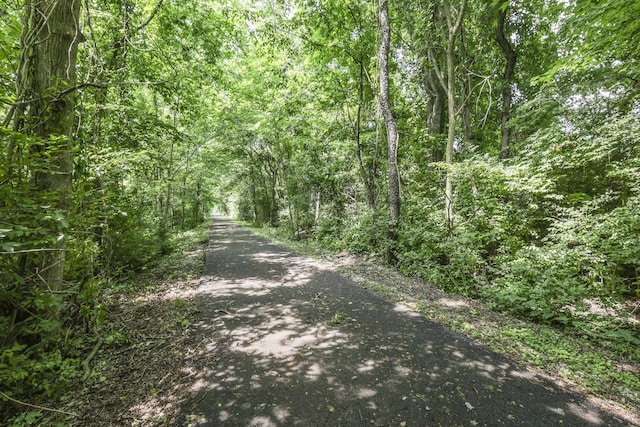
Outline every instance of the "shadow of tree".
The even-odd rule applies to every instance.
[[[164,294],[167,304],[183,298],[197,309],[190,332],[193,336],[176,369],[179,373],[162,393],[129,403],[128,411],[136,421],[131,425],[252,426],[480,426],[514,425],[543,426],[557,425],[579,426],[632,425],[600,409],[585,397],[573,394],[473,342],[430,321],[401,305],[385,301],[321,264],[293,254],[223,220],[213,227],[206,259],[206,274],[197,285]]]

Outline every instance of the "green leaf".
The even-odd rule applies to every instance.
[[[19,247],[21,244],[17,242],[2,242],[0,245],[0,249],[1,247],[4,252],[14,252],[15,250],[15,248]]]

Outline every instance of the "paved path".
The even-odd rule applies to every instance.
[[[194,425],[234,426],[581,426],[631,425],[597,409],[583,397],[566,392],[480,345],[439,325],[400,305],[387,302],[319,263],[294,254],[220,218],[216,218],[207,252],[205,282],[200,289],[198,327],[210,338],[205,344],[211,362],[193,389],[200,394],[193,407]]]

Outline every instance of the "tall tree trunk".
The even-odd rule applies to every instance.
[[[251,207],[252,209],[252,221],[255,225],[259,220],[258,205],[259,204],[256,180],[256,173],[254,167],[255,166],[251,166],[250,171],[250,177],[251,179],[250,188],[252,203]],[[253,160],[251,164],[253,165]]]
[[[364,182],[368,206],[374,212],[376,207],[375,192],[375,178],[373,174],[369,172],[365,166],[362,156],[361,133],[361,127],[362,111],[364,104],[364,65],[362,60],[360,60],[359,65],[360,69],[359,78],[359,95],[358,104],[354,126],[354,136],[356,143],[356,156],[358,163],[361,176]]]
[[[187,187],[187,181],[189,170],[189,165],[190,157],[191,156],[187,155],[185,161],[185,168],[183,177],[182,181],[181,198],[181,225],[183,226],[187,223],[186,214],[186,209]]]
[[[453,164],[454,145],[456,132],[455,126],[456,122],[455,87],[455,43],[458,31],[462,23],[466,8],[467,0],[462,0],[459,10],[456,17],[448,0],[445,0],[444,7],[448,30],[447,54],[447,89],[448,111],[448,135],[445,156],[445,161],[448,166]],[[451,172],[447,171],[445,182],[445,222],[450,235],[452,233],[453,225],[453,188],[451,180]]]
[[[321,205],[321,190],[318,188],[316,192],[315,203],[314,228],[315,227],[317,227],[319,222]]]
[[[503,77],[501,123],[501,148],[500,157],[505,158],[510,155],[510,131],[508,124],[510,117],[510,109],[512,97],[512,91],[511,86],[517,59],[517,53],[513,48],[509,40],[505,34],[505,23],[508,11],[508,4],[507,7],[499,11],[496,32],[496,40],[505,55],[507,61]]]
[[[432,10],[430,16],[430,26],[433,30],[433,41],[426,47],[425,51],[430,67],[426,67],[424,84],[429,95],[428,108],[427,125],[430,133],[437,135],[444,135],[446,128],[446,117],[447,87],[440,63],[441,50],[436,41],[437,35],[446,30],[444,20],[443,22],[442,8],[439,2],[432,2]],[[439,162],[443,161],[446,148],[435,144],[431,150],[431,156],[432,162]]]
[[[389,69],[388,60],[390,48],[390,42],[391,30],[387,0],[380,0],[379,22],[380,26],[381,38],[378,55],[378,59],[380,76],[380,85],[379,104],[387,132],[388,154],[389,198],[389,237],[391,244],[387,253],[387,260],[394,265],[397,261],[396,249],[398,237],[397,231],[400,212],[400,199],[399,176],[397,157],[397,153],[399,137],[395,120],[391,107],[389,93]]]
[[[202,220],[201,219],[201,210],[200,197],[201,199],[200,193],[201,185],[199,181],[196,181],[195,186],[195,198],[192,211],[193,224],[201,224]]]
[[[432,69],[427,72],[427,78],[426,85],[429,92],[430,93],[429,100],[428,116],[427,123],[430,133],[437,134],[444,134],[445,126],[445,107],[446,93],[442,86],[438,82],[438,78],[435,71]]]
[[[22,115],[15,115],[14,129],[42,139],[42,143],[34,146],[33,151],[47,153],[49,169],[32,171],[37,191],[54,195],[52,207],[58,211],[63,229],[43,261],[27,262],[31,271],[27,273],[39,278],[51,289],[58,290],[62,287],[66,244],[65,228],[68,221],[71,203],[73,157],[72,152],[72,137],[74,126],[76,63],[78,45],[83,39],[78,23],[81,2],[77,0],[46,0],[27,3],[24,23],[29,26],[28,36],[22,40],[21,70],[26,74],[20,76],[18,92],[23,94],[28,101]]]
[[[396,227],[399,220],[400,207],[399,173],[397,159],[397,153],[399,137],[395,120],[392,112],[389,95],[389,71],[388,60],[390,48],[390,37],[391,31],[387,0],[381,0],[379,17],[380,23],[381,39],[378,57],[380,77],[380,87],[379,102],[380,108],[384,121],[387,133],[388,150],[389,182],[389,200],[390,214],[389,218],[391,226]]]

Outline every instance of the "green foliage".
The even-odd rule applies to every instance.
[[[361,254],[366,254],[381,259],[385,258],[392,244],[389,234],[388,212],[382,210],[373,212],[368,211],[351,222],[338,229],[334,229],[330,236],[320,234],[318,237],[323,241],[332,240],[336,241],[331,246],[337,249],[345,249],[354,253]],[[329,228],[323,227],[320,232],[325,233]]]
[[[621,322],[614,317],[598,315],[589,307],[594,305],[612,308],[617,307],[624,298],[634,297],[638,291],[638,237],[640,230],[636,213],[638,204],[636,139],[639,121],[632,116],[623,116],[601,122],[592,115],[588,117],[575,116],[570,125],[550,127],[531,136],[522,160],[530,169],[529,174],[547,180],[545,189],[547,204],[541,205],[544,218],[538,238],[530,240],[527,245],[504,254],[492,271],[494,277],[490,285],[482,289],[482,295],[500,309],[526,316],[545,322],[563,324],[605,343],[640,343],[631,323]]]
[[[616,383],[618,387],[629,390],[638,390],[638,378],[631,372],[617,368],[611,359],[607,358],[607,354],[590,349],[571,337],[567,338],[558,330],[541,327],[534,329],[523,327],[508,327],[501,330],[500,337],[502,342],[517,342],[520,348],[510,349],[515,353],[520,353],[525,361],[539,367],[547,367],[551,365],[564,366],[567,371],[565,375],[574,380],[589,387],[596,392],[605,393],[607,388]],[[622,356],[625,352],[624,346],[617,346],[618,354]],[[637,358],[637,352],[631,351],[628,356]]]
[[[569,323],[571,315],[567,309],[589,296],[584,283],[580,279],[580,265],[584,261],[579,254],[572,251],[562,251],[555,248],[548,248],[526,247],[517,252],[514,258],[509,262],[502,265],[491,286],[483,290],[483,295],[494,302],[495,306],[501,309],[525,315],[546,322],[554,321],[565,324]]]
[[[236,102],[224,105],[236,115],[218,136],[235,142],[228,152],[236,179],[239,213],[244,220],[277,225],[298,238],[308,238],[334,251],[346,250],[384,259],[393,248],[402,271],[422,277],[446,290],[485,299],[498,309],[581,332],[591,322],[601,334],[621,345],[635,341],[636,332],[631,323],[595,315],[589,307],[596,303],[622,314],[621,304],[638,293],[638,199],[638,123],[633,78],[606,80],[606,71],[630,75],[629,62],[617,54],[618,65],[608,60],[602,70],[591,63],[578,67],[561,67],[545,74],[560,56],[564,62],[570,53],[558,47],[565,36],[583,37],[585,32],[564,18],[562,4],[551,3],[511,4],[506,27],[518,56],[513,84],[513,105],[510,122],[513,158],[497,160],[501,115],[500,100],[492,90],[504,84],[494,65],[504,58],[487,27],[495,25],[496,13],[483,6],[471,6],[465,22],[464,41],[455,52],[467,73],[455,88],[461,111],[460,136],[462,148],[453,165],[441,165],[446,127],[440,130],[430,127],[436,110],[437,87],[430,84],[434,63],[442,60],[438,49],[444,42],[437,12],[412,2],[396,12],[403,55],[397,57],[395,76],[403,90],[394,94],[401,136],[400,161],[403,185],[402,215],[396,248],[391,243],[385,209],[364,207],[368,187],[374,190],[376,201],[385,199],[385,170],[376,163],[385,154],[371,103],[376,90],[371,68],[376,34],[362,24],[372,11],[365,7],[331,1],[302,5],[289,21],[281,10],[275,12],[284,27],[295,25],[313,29],[300,40],[274,30],[269,19],[256,25],[255,37],[265,42],[259,48],[249,44],[246,55],[233,64],[243,78],[231,77],[228,88]],[[453,181],[454,229],[444,228],[443,174],[449,173]],[[581,20],[603,11],[603,7],[586,2],[572,11]],[[600,58],[598,42],[589,42],[575,51]],[[607,12],[586,33],[597,32],[614,14]],[[495,7],[506,7],[506,2],[494,2]],[[616,23],[614,32],[624,32]]]
[[[339,324],[344,323],[347,319],[344,315],[337,313],[333,315],[330,321],[333,324]]]
[[[78,375],[78,359],[64,357],[60,351],[43,351],[15,343],[12,347],[3,350],[0,359],[0,378],[5,386],[17,396],[43,394],[47,397],[55,397],[60,390],[64,386],[64,382]]]
[[[42,418],[44,414],[41,412],[34,411],[25,412],[20,414],[9,421],[7,425],[10,427],[21,427],[26,426],[35,425],[38,419]]]
[[[45,144],[40,140],[0,127],[0,146],[5,154],[0,159],[0,328],[3,338],[0,350],[0,381],[4,387],[3,392],[18,400],[33,396],[56,397],[67,381],[77,375],[77,355],[71,346],[60,345],[58,341],[64,318],[59,314],[69,307],[68,294],[60,292],[56,293],[42,284],[38,277],[29,272],[28,265],[37,267],[45,263],[49,251],[54,250],[57,240],[68,231],[69,227],[61,211],[52,207],[56,202],[58,195],[47,192],[39,191],[33,175],[50,171],[49,159],[52,151],[58,149],[55,144]],[[14,414],[6,399],[0,397],[0,417],[9,421]],[[17,424],[35,419],[35,413],[26,413],[14,420]]]
[[[66,385],[66,383],[80,374],[80,362],[72,347],[72,343],[67,343],[70,347],[60,348],[53,340],[49,342],[42,342],[35,346],[29,346],[17,343],[3,349],[0,353],[0,380],[5,388],[5,392],[14,399],[23,400],[38,396],[53,399],[57,398]],[[20,425],[21,420],[32,419],[34,414],[28,412],[14,416],[13,407],[8,400],[0,396],[0,416],[6,420],[13,420],[16,425]]]
[[[55,400],[79,364],[84,346],[77,336],[106,326],[103,292],[149,268],[150,264],[180,246],[173,233],[203,224],[210,208],[217,200],[215,175],[208,171],[211,154],[206,151],[208,114],[215,90],[211,85],[211,76],[219,76],[217,59],[229,46],[220,39],[228,37],[232,21],[214,6],[193,15],[191,4],[168,2],[154,11],[155,1],[122,5],[121,1],[87,1],[82,31],[88,41],[79,45],[78,74],[88,86],[72,93],[77,100],[73,126],[73,187],[69,219],[58,209],[63,195],[45,191],[40,178],[56,170],[50,159],[69,147],[69,140],[54,136],[44,141],[0,126],[0,328],[3,346],[0,350],[0,380],[8,394],[22,401]],[[21,14],[27,9],[18,2],[9,2],[0,10],[0,116],[20,110],[21,105],[11,105],[19,88]],[[66,240],[63,288],[52,291],[37,273],[61,239]],[[34,422],[35,413],[25,412],[12,419],[15,424]],[[16,413],[4,400],[0,413],[2,420],[10,420]],[[191,259],[190,277],[201,272],[202,263]],[[151,81],[155,84],[130,84]]]
[[[452,179],[456,187],[454,203],[457,209],[453,232],[450,236],[442,221],[444,208],[441,201],[434,203],[420,196],[424,190],[416,183],[416,188],[405,202],[405,213],[400,236],[401,246],[399,256],[400,266],[404,271],[417,275],[450,291],[475,296],[491,277],[492,268],[505,256],[518,250],[539,235],[546,224],[543,207],[548,203],[545,189],[550,185],[542,179],[530,177],[527,170],[520,166],[506,166],[488,157],[476,157],[455,165],[451,172]]]

